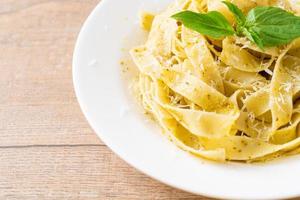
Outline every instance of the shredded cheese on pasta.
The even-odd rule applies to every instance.
[[[149,13],[141,14],[141,24],[143,28],[150,31],[146,44],[131,49],[131,55],[140,72],[138,84],[139,92],[142,98],[142,104],[148,112],[152,114],[170,140],[184,150],[207,159],[221,161],[227,160],[252,162],[266,160],[288,154],[288,152],[296,152],[300,144],[299,124],[300,120],[300,105],[298,101],[300,89],[300,57],[295,51],[298,47],[296,43],[282,47],[273,47],[262,51],[246,39],[233,36],[224,38],[218,41],[210,39],[185,27],[169,16],[183,10],[190,10],[198,12],[219,11],[232,21],[233,17],[220,0],[176,0],[175,4],[170,5],[165,11],[155,16]],[[269,5],[278,6],[281,1],[257,0],[248,1],[240,0],[233,0],[245,12],[258,5]]]

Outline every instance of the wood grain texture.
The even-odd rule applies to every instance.
[[[157,182],[138,172],[114,155],[97,137],[88,125],[81,112],[74,94],[71,75],[71,64],[73,49],[77,35],[86,17],[98,2],[98,0],[0,0],[0,7],[0,163],[0,199],[10,200],[53,199],[73,199],[77,200],[112,199],[205,199],[200,197],[174,189]]]
[[[0,197],[8,199],[72,199],[84,200],[89,199],[93,200],[100,199],[199,199],[198,197],[164,186],[138,172],[121,161],[104,146],[78,146],[76,147],[43,147],[8,149],[4,149],[0,150],[0,158],[2,163],[0,166]]]
[[[1,0],[0,7],[2,11],[0,15],[0,92],[1,90],[0,99],[0,137],[1,145],[16,145],[53,144],[99,144],[99,140],[87,124],[82,115],[77,103],[73,90],[71,75],[71,63],[74,44],[79,30],[83,22],[92,8],[96,5],[97,1],[86,0],[82,1],[61,0],[57,1],[41,1],[33,0],[11,1]]]

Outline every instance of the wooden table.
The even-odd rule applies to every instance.
[[[0,199],[16,199],[20,200],[35,199],[124,199],[205,199],[166,186],[151,179],[129,166],[115,155],[101,142],[90,128],[82,114],[74,94],[71,76],[71,63],[74,44],[78,33],[83,22],[99,0],[0,0],[0,7],[0,163]]]

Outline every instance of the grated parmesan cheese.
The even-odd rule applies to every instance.
[[[273,72],[269,69],[265,69],[264,71],[271,76],[273,76]]]

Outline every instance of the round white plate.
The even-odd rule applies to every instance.
[[[213,197],[233,199],[265,199],[284,198],[300,196],[300,157],[296,156],[264,164],[256,165],[233,163],[214,163],[197,158],[179,149],[162,135],[161,131],[154,123],[145,122],[147,118],[136,109],[135,103],[128,94],[127,83],[123,81],[120,60],[124,58],[129,46],[143,43],[138,35],[142,35],[138,28],[138,11],[143,10],[156,12],[165,8],[172,0],[102,0],[86,21],[79,36],[75,49],[73,61],[73,76],[76,93],[81,107],[88,121],[98,135],[114,152],[131,165],[148,175],[162,182],[177,188],[197,194]]]

